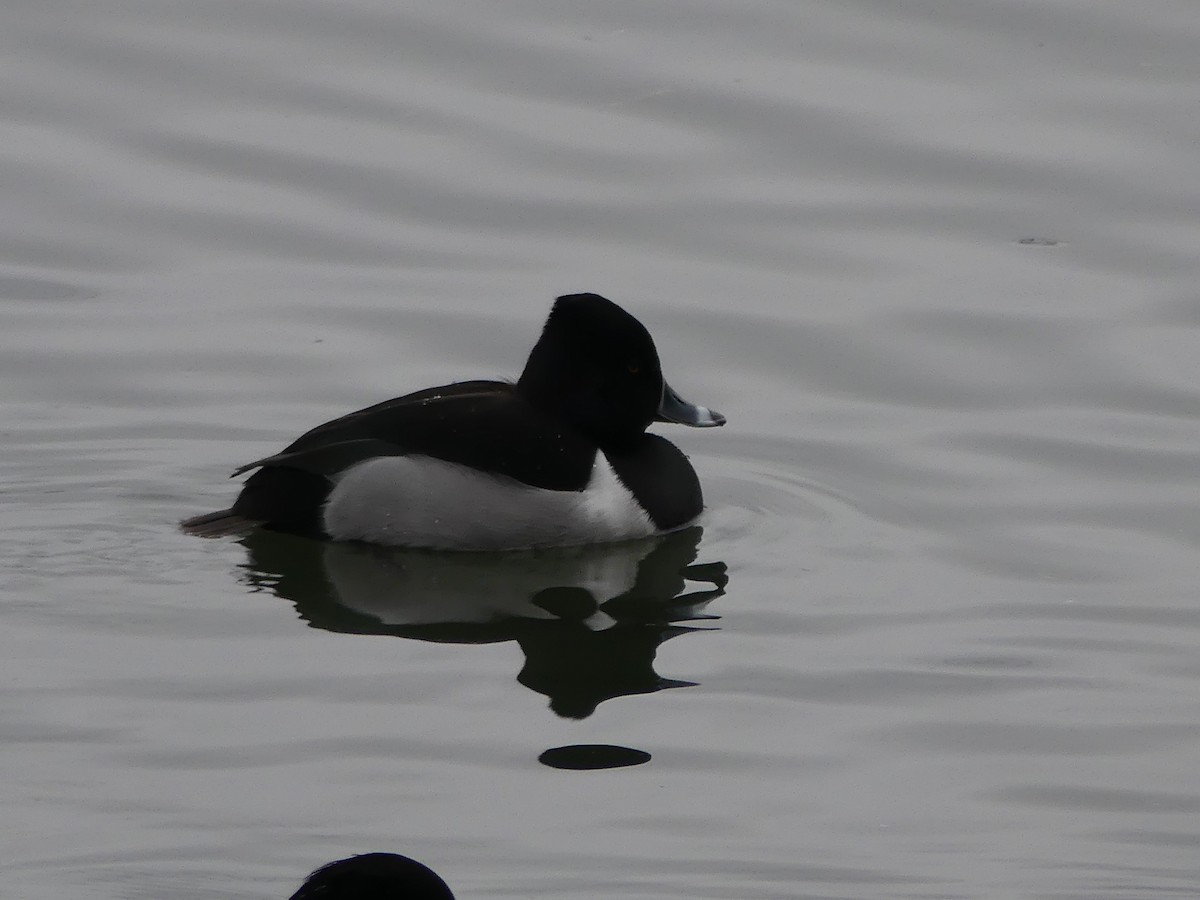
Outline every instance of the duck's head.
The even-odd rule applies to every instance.
[[[636,443],[652,421],[666,421],[697,427],[723,426],[725,418],[713,410],[686,402],[665,382],[653,340],[644,326],[618,305],[596,294],[586,293],[561,296],[555,302],[540,337],[531,352],[516,389],[534,405],[591,438],[603,449],[619,451]]]
[[[455,900],[451,890],[439,876],[420,862],[398,854],[380,852],[360,855],[331,862],[314,871],[290,900],[396,900],[403,897],[412,900]]]

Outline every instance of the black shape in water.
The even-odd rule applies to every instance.
[[[444,881],[434,872],[422,863],[398,854],[377,852],[354,856],[329,863],[314,871],[289,900],[454,900],[454,895]]]
[[[549,767],[566,770],[586,771],[626,767],[644,764],[651,759],[651,754],[642,750],[614,745],[598,744],[582,744],[547,749],[538,758],[541,763]]]

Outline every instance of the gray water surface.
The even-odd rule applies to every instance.
[[[1200,895],[1200,599],[1197,595],[1200,339],[1200,8],[1193,2],[637,3],[633,2],[9,2],[0,14],[0,662],[0,895],[34,900],[285,898],[312,867],[355,852],[397,850],[434,866],[463,898],[1162,898]],[[704,529],[666,547],[608,548],[568,558],[467,563],[286,542],[203,541],[177,532],[179,518],[227,504],[237,490],[226,474],[332,416],[430,384],[517,374],[554,295],[593,289],[621,302],[651,328],[673,387],[730,417],[720,431],[660,430],[689,453],[707,490]],[[547,749],[605,743],[650,754],[641,766],[563,772],[538,762]]]

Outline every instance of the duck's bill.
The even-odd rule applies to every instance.
[[[664,382],[661,401],[656,418],[657,421],[671,422],[696,427],[713,427],[725,425],[726,420],[724,416],[709,408],[692,404],[686,401]]]

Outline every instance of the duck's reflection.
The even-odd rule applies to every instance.
[[[517,681],[549,698],[551,708],[560,716],[585,719],[606,699],[694,684],[660,677],[652,668],[658,648],[665,640],[703,627],[679,623],[716,619],[705,608],[724,592],[727,579],[724,563],[694,564],[703,529],[695,527],[651,540],[617,544],[515,553],[437,553],[346,543],[323,543],[262,531],[242,539],[249,552],[244,578],[250,584],[289,600],[312,626],[341,633],[386,634],[428,641],[459,643],[518,642],[527,658]]]

